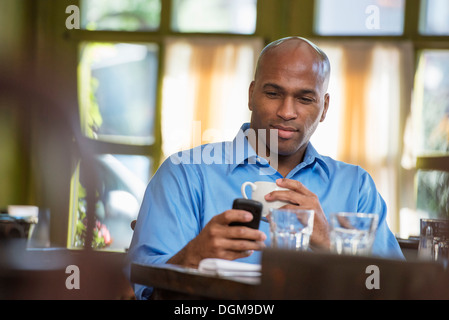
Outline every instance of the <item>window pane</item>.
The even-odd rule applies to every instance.
[[[175,152],[207,143],[233,139],[243,123],[249,121],[250,115],[248,108],[248,87],[252,80],[257,57],[263,45],[261,39],[237,39],[229,40],[205,38],[185,39],[173,38],[166,40],[162,108],[161,122],[162,128],[163,152],[165,156],[169,156]]]
[[[155,140],[153,135],[157,79],[158,49],[156,45],[149,44],[101,43],[88,43],[82,45],[81,60],[79,67],[79,86],[81,122],[83,133],[90,138],[114,142],[134,144],[151,144]]]
[[[448,100],[449,94],[449,50],[425,50],[420,55],[418,69],[415,80],[414,99],[414,121],[417,138],[418,153],[444,153],[449,152],[449,104]]]
[[[428,217],[437,218],[449,218],[449,173],[440,171],[427,171],[419,170],[417,176],[417,209],[427,213]]]
[[[107,154],[95,157],[95,170],[99,184],[96,191],[97,196],[96,207],[96,219],[93,246],[98,249],[104,249],[123,250],[129,247],[132,235],[130,224],[137,216],[146,186],[150,178],[151,166],[151,160],[146,156],[115,155]],[[71,243],[73,247],[84,247],[86,224],[85,218],[86,212],[86,199],[85,188],[87,179],[91,179],[86,174],[81,161],[76,182],[72,186],[73,199],[77,199],[73,205],[72,236]]]
[[[315,9],[316,15],[315,31],[321,35],[373,35],[401,35],[403,32],[404,10],[405,0],[391,0],[387,1],[375,0],[317,0]]]
[[[172,30],[180,32],[204,32],[250,34],[255,33],[257,10],[257,0],[173,0],[172,19]]]
[[[421,14],[420,21],[420,33],[428,35],[449,35],[449,1],[445,0],[422,0],[420,14]]]
[[[161,0],[81,0],[81,18],[82,28],[90,30],[112,30],[131,31],[154,30],[159,29],[161,8]]]
[[[311,139],[312,144],[322,154],[328,155],[343,161],[359,165],[366,169],[370,173],[390,212],[396,212],[398,205],[398,181],[397,160],[399,156],[398,147],[400,141],[398,127],[400,120],[400,105],[404,98],[401,93],[402,80],[400,76],[401,67],[404,63],[402,50],[401,46],[393,43],[388,44],[369,41],[347,41],[321,40],[316,43],[329,57],[332,69],[328,92],[330,96],[330,104],[325,121],[320,124]],[[397,224],[395,214],[387,215],[387,221],[391,229],[396,233]]]

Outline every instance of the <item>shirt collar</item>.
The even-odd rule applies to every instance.
[[[232,142],[231,148],[232,148],[231,152],[225,154],[230,159],[226,159],[231,165],[231,172],[238,166],[248,160],[249,163],[256,163],[259,161],[263,160],[267,162],[265,159],[259,157],[251,145],[246,137],[246,132],[250,127],[250,123],[244,123],[239,130],[236,136]]]
[[[313,146],[311,142],[309,142],[304,156],[303,162],[299,164],[298,165],[294,170],[298,170],[303,167],[313,164],[315,162],[319,164],[325,172],[328,178],[330,176],[328,164],[326,162],[323,156],[319,154]]]
[[[228,153],[228,157],[233,155],[232,159],[227,159],[231,165],[231,172],[238,166],[245,163],[246,161],[250,164],[256,164],[262,167],[268,167],[269,165],[268,161],[264,158],[258,156],[246,137],[246,132],[250,127],[250,123],[244,123],[239,130],[236,136],[232,142],[232,152]],[[303,162],[299,163],[292,171],[297,171],[302,168],[317,162],[324,170],[329,179],[329,168],[324,158],[315,149],[309,141],[305,154]]]

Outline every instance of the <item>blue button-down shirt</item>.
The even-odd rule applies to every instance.
[[[269,181],[273,182],[282,177],[264,158],[259,157],[249,143],[244,133],[250,126],[246,122],[233,141],[203,145],[171,156],[160,166],[147,188],[137,221],[129,253],[129,261],[147,264],[164,263],[183,248],[187,243],[197,236],[212,217],[231,208],[234,198],[241,198],[240,187],[246,181]],[[377,213],[379,217],[379,223],[373,247],[373,255],[391,258],[403,258],[401,250],[386,221],[387,208],[384,201],[378,192],[372,179],[368,173],[358,166],[347,164],[319,154],[309,142],[303,159],[285,178],[297,180],[318,196],[326,218],[333,212],[354,212]],[[146,298],[151,291],[143,286],[135,285],[136,298]],[[254,252],[251,256],[240,260],[252,263],[260,263],[261,252]],[[266,246],[270,245],[269,223],[261,221],[260,229],[267,234]]]

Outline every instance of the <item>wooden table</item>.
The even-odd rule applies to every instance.
[[[326,253],[298,252],[274,249],[265,249],[262,256],[262,274],[260,279],[232,279],[203,274],[197,270],[165,265],[149,266],[135,264],[131,265],[131,281],[155,288],[154,299],[220,299],[243,300],[255,299],[262,300],[339,299],[449,299],[449,280],[448,273],[441,264],[430,262],[409,262],[369,257],[340,256]],[[379,288],[368,288],[366,283],[373,283],[374,272],[368,266],[377,266],[377,276]]]
[[[150,286],[155,288],[154,299],[234,299],[241,300],[250,299],[255,296],[260,285],[260,278],[225,278],[202,273],[195,269],[185,268],[172,265],[157,265],[149,266],[137,264],[132,264],[131,269],[131,281],[135,283],[139,283]]]
[[[125,253],[104,252],[89,250],[72,250],[64,248],[30,249],[26,249],[24,244],[17,242],[4,243],[0,242],[0,301],[5,300],[95,300],[123,299],[128,298],[128,290],[130,286],[123,272]],[[78,270],[79,287],[73,288],[67,286],[67,281],[71,282],[69,278],[73,274],[73,269],[66,269],[70,266],[76,266]]]

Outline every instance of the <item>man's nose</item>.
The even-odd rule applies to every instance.
[[[277,116],[278,116],[284,120],[291,120],[296,118],[297,114],[295,106],[295,99],[291,97],[285,97],[282,101],[282,102],[279,106],[277,112]]]

